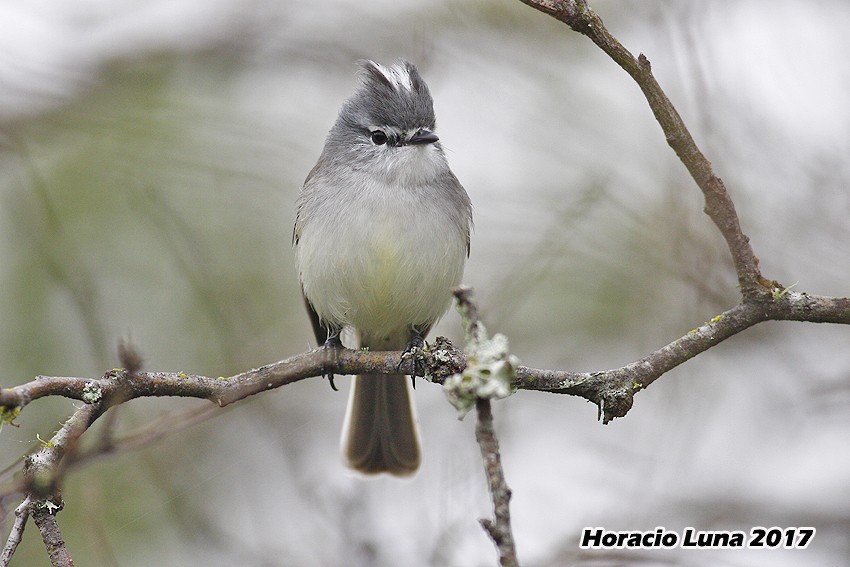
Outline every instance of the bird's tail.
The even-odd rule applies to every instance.
[[[419,435],[407,379],[404,375],[376,375],[354,376],[342,433],[341,445],[342,455],[349,467],[365,474],[387,473],[398,476],[409,476],[418,469],[421,459]],[[405,348],[394,345],[380,345],[380,348]]]

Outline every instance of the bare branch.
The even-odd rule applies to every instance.
[[[642,53],[637,58],[608,32],[599,16],[588,6],[586,0],[520,0],[526,4],[547,14],[567,24],[575,31],[588,37],[632,77],[641,89],[665,135],[666,139],[703,193],[705,200],[705,211],[721,232],[732,255],[741,291],[745,298],[756,298],[765,294],[764,281],[759,270],[758,261],[749,243],[749,239],[743,232],[733,203],[721,179],[713,172],[712,165],[699,149],[677,111],[652,74],[650,62]]]
[[[212,405],[197,405],[197,406],[157,417],[156,421],[140,426],[116,439],[111,436],[104,436],[93,445],[87,446],[76,454],[72,464],[73,468],[81,467],[91,461],[104,456],[123,453],[145,447],[162,439],[181,432],[193,425],[206,421],[221,414],[224,410]]]
[[[24,530],[31,511],[32,503],[32,499],[28,497],[15,509],[15,521],[3,550],[0,554],[0,567],[7,567],[9,564],[23,536]]]
[[[206,399],[224,406],[258,393],[318,375],[326,368],[339,374],[378,373],[396,373],[401,360],[401,352],[374,352],[346,349],[339,350],[315,349],[294,357],[229,377],[209,377],[181,372],[129,372],[123,368],[110,370],[99,379],[89,379],[78,377],[39,376],[34,380],[18,386],[0,389],[0,407],[9,411],[13,408],[22,408],[35,399],[47,396],[58,395],[90,403],[98,403],[104,409],[127,400],[142,397],[174,396]]]
[[[505,480],[500,456],[498,439],[495,432],[490,400],[479,398],[476,403],[477,414],[478,418],[476,425],[476,439],[479,444],[482,457],[484,464],[488,487],[493,502],[495,521],[481,518],[480,523],[495,543],[499,553],[500,565],[506,567],[515,567],[519,565],[515,544],[512,532],[509,503],[511,498],[511,492]]]
[[[80,437],[88,428],[102,413],[101,404],[87,404],[77,410],[48,442],[44,442],[39,450],[25,458],[24,480],[28,492],[36,498],[45,498],[56,497],[57,501],[62,501],[58,495],[63,469],[76,451]]]
[[[459,286],[453,290],[453,294],[457,300],[457,308],[461,315],[466,336],[466,341],[481,339],[482,329],[477,303],[474,298],[474,293],[472,288],[468,286]]]
[[[523,389],[540,390],[581,396],[597,404],[602,422],[607,423],[617,417],[623,417],[631,409],[634,394],[647,387],[665,373],[728,338],[764,321],[780,320],[850,324],[850,299],[815,296],[783,290],[773,290],[776,299],[765,302],[742,303],[708,321],[667,345],[638,360],[619,368],[593,372],[573,372],[527,368],[523,366],[517,368],[517,387]]]
[[[60,511],[64,505],[61,500],[57,503],[51,499],[45,499],[35,503],[31,512],[32,517],[34,522],[39,529],[53,567],[73,567],[74,563],[70,554],[67,549],[63,537],[56,521],[56,512]]]
[[[325,349],[318,349],[230,377],[215,378],[178,372],[140,372],[130,375],[123,369],[113,369],[99,379],[41,376],[30,382],[10,388],[0,389],[0,406],[7,411],[22,408],[31,401],[45,396],[58,395],[99,404],[102,411],[122,401],[139,397],[162,396],[192,397],[214,401],[218,406],[224,406],[258,393],[321,374],[325,368],[339,374],[390,373],[397,371],[403,353],[344,349],[330,353]],[[604,421],[623,416],[631,406],[633,393],[648,386],[664,373],[724,340],[758,323],[768,320],[780,320],[850,324],[850,299],[826,297],[774,288],[766,300],[743,303],[725,312],[643,358],[620,368],[597,372],[584,373],[517,367],[517,388],[549,391],[581,396],[599,405]],[[446,340],[439,336],[425,357],[425,366],[433,382],[442,384],[446,377],[458,372],[466,365],[465,355]]]
[[[52,563],[54,567],[73,567],[73,561],[67,549],[55,516],[64,506],[59,487],[63,472],[78,445],[79,438],[102,412],[99,404],[90,404],[78,409],[49,441],[43,443],[41,449],[25,458],[24,481],[28,495],[21,506],[30,500],[29,512],[41,534]]]
[[[500,565],[504,567],[519,567],[512,530],[509,507],[511,492],[506,482],[500,456],[498,439],[494,428],[490,398],[479,395],[474,402],[477,411],[476,438],[480,448],[489,490],[493,504],[495,520],[481,519],[480,523],[498,548]],[[481,323],[472,288],[464,286],[453,289],[466,333],[467,343],[478,346],[487,342],[486,331]]]
[[[764,278],[759,271],[758,260],[741,228],[734,204],[722,181],[713,171],[711,164],[698,147],[677,111],[652,74],[650,62],[642,53],[637,58],[608,32],[598,15],[588,6],[586,0],[521,0],[527,4],[567,24],[575,31],[588,37],[632,77],[641,89],[667,140],[704,195],[706,212],[724,237],[733,259],[742,296],[740,304],[669,344],[639,360],[620,368],[600,372],[584,373],[517,368],[518,387],[579,395],[597,404],[601,417],[605,423],[616,417],[624,416],[632,406],[634,393],[648,386],[664,373],[731,336],[768,319],[850,324],[850,300],[793,293],[777,282]]]

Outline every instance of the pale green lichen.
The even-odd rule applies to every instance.
[[[92,404],[96,403],[102,399],[103,395],[102,389],[97,386],[95,382],[87,382],[83,390],[82,400],[87,403]]]
[[[436,362],[445,363],[451,362],[452,358],[449,354],[444,351],[440,349],[435,350],[431,352]]]
[[[21,410],[21,406],[0,406],[0,431],[2,431],[3,426],[7,424],[12,424],[14,420],[19,416]]]
[[[467,360],[467,366],[461,374],[454,374],[444,381],[444,391],[448,399],[456,409],[461,420],[474,406],[478,398],[499,399],[507,397],[515,391],[513,384],[516,378],[515,368],[519,365],[519,359],[509,353],[508,338],[501,334],[496,334],[490,339],[486,338],[486,330],[479,324],[480,330],[477,337],[470,340],[465,349]]]
[[[795,282],[795,283],[787,287],[781,289],[776,287],[771,290],[771,294],[774,302],[778,302],[781,299],[793,289],[799,282]]]
[[[40,444],[43,448],[50,448],[54,447],[54,444],[49,440],[45,440],[41,438],[39,433],[36,433],[36,437]]]

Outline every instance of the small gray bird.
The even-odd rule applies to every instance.
[[[450,169],[435,130],[433,102],[427,86],[413,65],[404,61],[388,67],[369,61],[361,61],[362,83],[342,107],[321,154],[299,193],[293,238],[298,272],[307,308],[318,342],[328,348],[341,348],[339,335],[343,328],[351,327],[359,338],[359,346],[375,350],[400,350],[422,345],[425,335],[450,306],[450,289],[460,283],[470,244],[471,204],[468,195]],[[361,375],[354,378],[342,433],[341,450],[349,467],[367,474],[386,473],[402,476],[416,472],[421,460],[418,431],[405,375]]]

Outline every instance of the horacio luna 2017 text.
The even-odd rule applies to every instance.
[[[656,548],[770,548],[805,549],[816,533],[815,527],[794,527],[778,528],[753,527],[747,532],[740,530],[727,531],[721,530],[697,530],[692,527],[685,527],[681,533],[661,527],[651,531],[614,531],[599,527],[583,528],[580,544],[581,549],[633,549]]]

